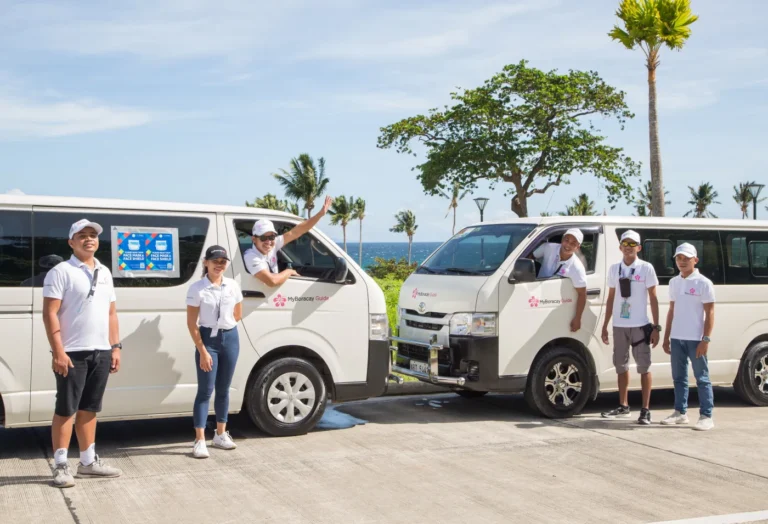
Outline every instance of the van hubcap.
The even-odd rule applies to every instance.
[[[570,407],[581,392],[582,386],[578,368],[573,364],[569,364],[562,362],[557,362],[552,366],[545,379],[545,390],[549,400],[552,404],[558,407]]]
[[[758,361],[755,367],[755,382],[758,389],[762,394],[768,395],[768,354],[766,354]]]
[[[301,421],[311,413],[315,405],[316,399],[315,389],[310,379],[304,374],[298,372],[284,373],[273,381],[268,391],[267,402],[271,414],[280,422],[293,423]]]

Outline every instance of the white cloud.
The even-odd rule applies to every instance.
[[[11,189],[5,192],[5,194],[10,195],[25,195],[25,194],[21,189],[15,188],[13,189]]]

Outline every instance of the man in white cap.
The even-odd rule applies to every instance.
[[[570,279],[578,295],[576,306],[576,312],[570,327],[572,332],[578,331],[581,326],[581,318],[587,302],[586,288],[587,284],[585,267],[580,258],[576,256],[583,240],[583,234],[578,228],[573,228],[566,231],[563,236],[561,244],[553,243],[543,243],[533,253],[534,258],[540,261],[541,267],[538,275],[538,279],[545,279],[555,276]]]
[[[99,235],[103,230],[99,224],[83,219],[70,226],[69,244],[73,251],[71,258],[53,267],[45,277],[43,292],[43,320],[53,356],[52,364],[57,386],[55,412],[52,424],[52,436],[54,456],[54,485],[62,489],[75,485],[66,454],[71,440],[73,419],[80,451],[80,461],[77,471],[77,477],[116,477],[121,475],[121,471],[102,462],[95,452],[96,417],[102,406],[102,401],[109,375],[119,371],[121,348],[113,282],[110,272],[94,256],[99,246]]]
[[[696,248],[687,242],[677,247],[675,254],[675,262],[681,273],[670,281],[669,290],[670,303],[667,318],[668,329],[664,338],[663,349],[670,357],[675,395],[675,412],[660,422],[665,425],[685,424],[689,422],[687,414],[688,388],[688,361],[691,361],[697,385],[700,408],[700,417],[693,429],[704,431],[712,429],[714,425],[712,416],[713,406],[713,391],[708,372],[708,362],[707,355],[714,323],[714,311],[715,295],[713,283],[707,278],[700,274],[695,266],[699,261]]]
[[[294,269],[287,269],[279,271],[277,261],[277,251],[287,244],[301,237],[312,229],[328,211],[333,201],[332,197],[327,196],[321,209],[317,214],[301,223],[282,235],[278,235],[273,223],[267,219],[262,219],[255,222],[252,231],[253,246],[244,253],[245,266],[247,271],[266,285],[272,287],[280,286],[293,275],[299,275]]]
[[[621,234],[620,247],[624,259],[610,267],[608,277],[608,295],[602,337],[602,342],[609,345],[608,325],[613,317],[613,362],[618,376],[619,396],[619,406],[615,409],[601,414],[606,418],[625,418],[631,416],[628,400],[630,348],[636,365],[636,370],[641,375],[642,395],[642,408],[638,420],[639,424],[650,425],[651,417],[649,408],[652,384],[651,365],[651,346],[656,347],[659,341],[659,308],[656,290],[659,282],[653,265],[640,259],[638,255],[642,248],[640,235],[631,229]],[[648,321],[648,303],[650,302],[653,324]],[[619,287],[619,297],[617,301],[616,292]]]

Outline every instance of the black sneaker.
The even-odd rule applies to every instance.
[[[641,411],[640,415],[637,422],[642,425],[650,425],[651,423],[651,417],[650,410],[646,408],[642,408]]]
[[[629,406],[624,406],[620,405],[619,407],[610,411],[601,413],[602,418],[627,418],[631,416],[631,414]]]

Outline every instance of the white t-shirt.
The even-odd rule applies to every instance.
[[[608,282],[608,287],[616,290],[612,315],[613,326],[626,328],[635,327],[641,327],[649,323],[648,310],[648,289],[658,286],[659,282],[653,265],[636,257],[636,259],[630,266],[626,266],[623,261],[611,266],[609,271]],[[623,278],[629,278],[631,282],[631,296],[627,299],[621,297],[619,282],[619,272]],[[629,319],[621,316],[622,306],[625,300],[629,303]]]
[[[112,277],[108,269],[95,259],[95,267],[98,271],[96,287],[92,297],[88,299],[93,280],[93,271],[73,255],[69,260],[58,264],[48,272],[44,280],[43,297],[62,300],[58,314],[61,330],[61,340],[66,352],[79,351],[110,350],[109,331],[109,314],[111,303],[116,301]]]
[[[698,270],[694,271],[687,279],[679,275],[670,280],[669,289],[670,302],[674,302],[674,315],[670,335],[673,339],[693,341],[700,341],[704,333],[704,309],[702,305],[715,302],[715,295],[713,283],[707,278],[700,274]]]
[[[224,277],[221,286],[216,286],[205,276],[191,285],[188,290],[186,301],[186,305],[200,308],[198,322],[199,326],[210,328],[216,331],[220,329],[227,330],[236,327],[237,323],[234,316],[235,305],[243,301],[243,295],[240,287],[236,281],[230,278]]]
[[[556,243],[544,243],[537,248],[533,253],[534,257],[541,260],[541,268],[539,272],[538,278],[549,278],[555,275],[570,278],[575,288],[585,288],[587,285],[585,268],[578,256],[574,254],[567,260],[560,260],[560,253],[561,245]]]
[[[263,270],[267,269],[273,273],[279,273],[277,262],[277,251],[281,249],[285,243],[283,235],[276,236],[274,248],[264,255],[253,246],[244,252],[244,258],[246,270],[251,274],[254,275]]]

